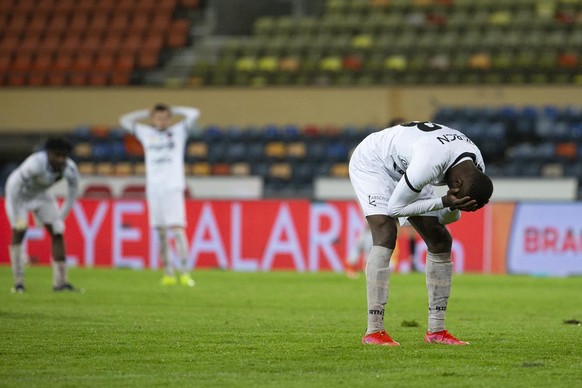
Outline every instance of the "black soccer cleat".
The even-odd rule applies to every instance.
[[[25,289],[24,285],[22,284],[16,284],[12,289],[11,287],[11,292],[14,293],[24,293]]]
[[[75,291],[75,289],[70,283],[66,283],[64,284],[59,286],[55,286],[53,287],[53,291]]]

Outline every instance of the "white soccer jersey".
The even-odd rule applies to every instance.
[[[461,132],[443,125],[429,122],[412,122],[399,125],[371,134],[358,145],[350,161],[350,177],[366,215],[373,214],[377,207],[377,214],[385,214],[395,217],[405,217],[423,214],[443,209],[442,198],[436,197],[431,185],[446,185],[445,176],[450,168],[465,160],[472,160],[477,168],[484,172],[484,164],[482,156],[476,145]]]
[[[11,223],[23,222],[22,218],[26,216],[26,211],[33,210],[37,202],[43,206],[54,206],[54,197],[48,195],[47,190],[59,180],[65,178],[68,184],[68,191],[65,203],[60,210],[59,214],[51,214],[43,219],[47,223],[57,222],[56,217],[62,221],[67,216],[77,197],[79,176],[75,162],[67,157],[66,165],[63,171],[55,171],[49,163],[46,151],[39,151],[29,156],[17,169],[12,172],[7,181],[6,188],[6,205],[9,210]]]
[[[183,116],[183,120],[163,130],[158,130],[152,126],[137,122],[148,117],[150,112],[146,109],[126,114],[120,118],[121,125],[135,135],[144,147],[145,155],[147,191],[151,193],[167,190],[174,190],[183,191],[185,187],[184,158],[185,147],[189,131],[193,126],[199,116],[199,110],[187,107],[172,107],[172,114]]]

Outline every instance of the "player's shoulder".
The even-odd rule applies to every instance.
[[[36,166],[40,166],[44,165],[48,163],[48,159],[47,154],[45,150],[40,150],[33,153],[26,158],[23,164],[25,163],[30,164],[32,164]]]

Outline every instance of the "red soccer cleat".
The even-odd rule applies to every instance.
[[[424,340],[427,343],[436,343],[448,345],[468,345],[469,342],[462,341],[458,339],[451,334],[446,330],[436,332],[432,333],[427,331]]]
[[[378,331],[380,332],[375,332],[364,336],[361,343],[365,344],[385,346],[399,346],[400,344],[392,339],[386,331]]]

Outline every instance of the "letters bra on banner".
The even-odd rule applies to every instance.
[[[509,273],[522,274],[551,275],[555,276],[578,275],[582,274],[582,204],[578,203],[549,204],[535,203],[522,203],[517,205],[514,216],[507,261]]]

